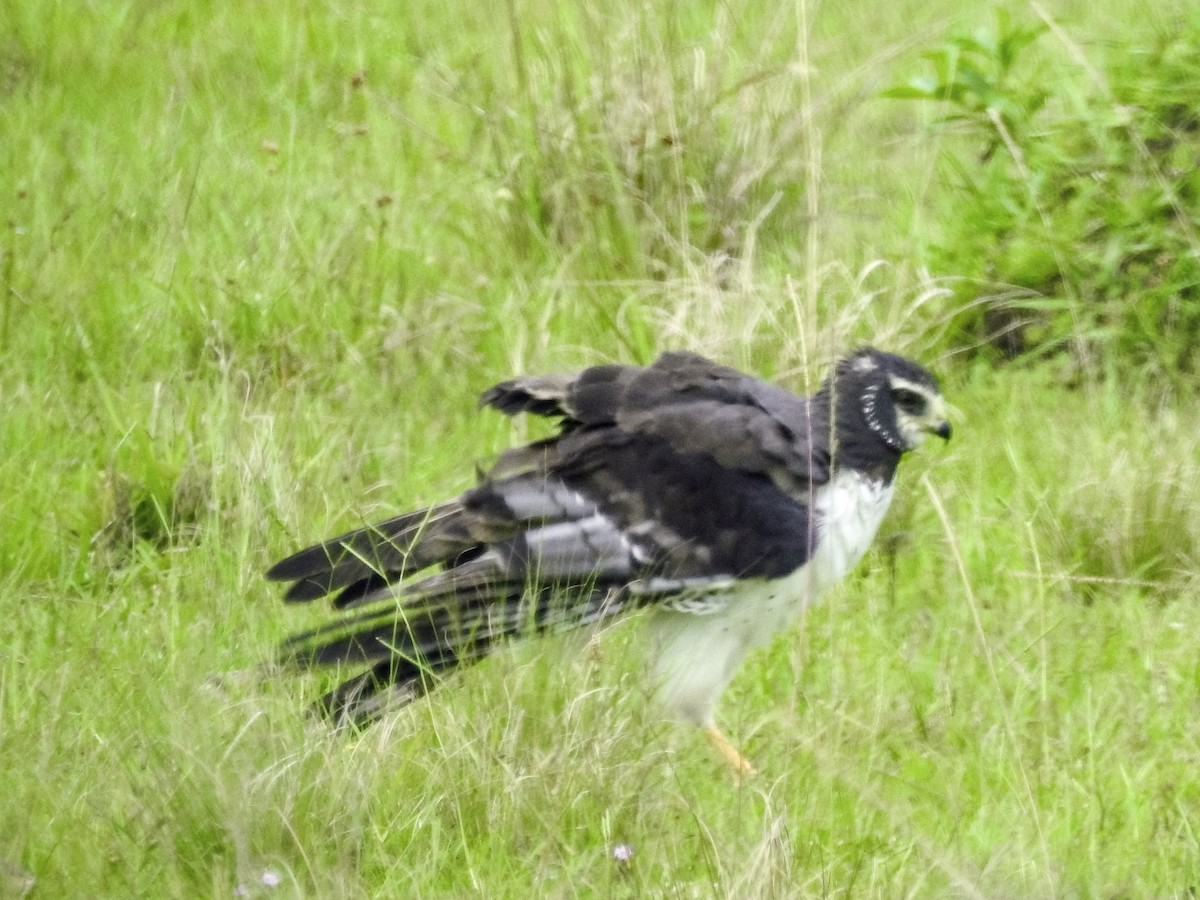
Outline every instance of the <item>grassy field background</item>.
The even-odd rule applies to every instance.
[[[1184,2],[1013,4],[969,10],[949,2],[862,4],[560,3],[42,2],[0,7],[0,787],[0,896],[73,897],[1193,897],[1200,888],[1200,495],[1200,404],[1188,378],[1072,354],[1039,354],[1002,365],[961,340],[962,299],[944,248],[958,239],[965,258],[992,234],[954,203],[952,159],[978,162],[970,130],[938,123],[946,108],[879,96],[927,69],[922,53],[1000,20],[1050,26],[1028,55],[1043,91],[1066,107],[1111,52],[1162,40],[1196,18]],[[259,573],[294,547],[467,487],[475,462],[524,437],[523,427],[475,410],[476,393],[511,373],[650,359],[663,348],[693,348],[805,391],[838,353],[865,340],[916,356],[940,371],[961,414],[953,444],[908,460],[882,540],[847,585],[743,668],[723,702],[724,723],[762,772],[737,789],[698,734],[661,723],[646,699],[633,621],[581,639],[516,647],[349,743],[302,714],[320,681],[260,670],[283,635],[320,619],[321,610],[285,609]],[[1200,255],[1182,216],[1182,247]]]

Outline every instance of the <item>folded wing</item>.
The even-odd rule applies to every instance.
[[[291,638],[284,647],[287,657],[304,665],[366,665],[366,669],[323,697],[322,706],[339,721],[367,721],[396,699],[409,700],[428,688],[431,676],[482,657],[504,636],[579,627],[646,604],[667,603],[698,611],[736,579],[785,576],[807,560],[816,541],[808,496],[829,477],[827,457],[812,451],[814,431],[829,424],[815,403],[691,354],[666,354],[650,367],[599,366],[571,376],[537,376],[505,382],[484,393],[482,402],[510,415],[522,412],[560,418],[560,432],[550,439],[505,452],[477,486],[452,500],[334,538],[285,559],[268,570],[268,578],[291,583],[284,598],[304,602],[332,594],[334,606],[348,612],[327,625]]]

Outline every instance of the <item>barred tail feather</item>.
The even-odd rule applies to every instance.
[[[402,515],[370,527],[354,530],[294,554],[271,567],[265,575],[269,580],[294,582],[283,595],[287,602],[308,602],[338,590],[343,592],[335,601],[335,607],[341,608],[379,587],[431,565],[448,560],[471,549],[476,543],[466,532],[461,503],[457,500]]]
[[[377,720],[387,712],[418,699],[434,688],[439,674],[458,665],[460,661],[450,653],[443,658],[427,661],[420,666],[395,657],[382,660],[367,670],[340,683],[321,697],[315,704],[315,710],[339,728],[351,727],[362,728]]]
[[[532,588],[526,580],[497,581],[494,576],[460,578],[454,570],[432,576],[405,588],[395,604],[377,604],[359,614],[291,637],[280,649],[286,662],[304,667],[371,665],[340,684],[320,698],[316,708],[338,725],[366,725],[385,712],[424,696],[449,672],[485,658],[509,638],[579,628],[617,615],[632,605],[622,591],[600,584]]]

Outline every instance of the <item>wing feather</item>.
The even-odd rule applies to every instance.
[[[830,423],[826,406],[688,352],[664,353],[651,367],[597,366],[572,376],[537,376],[515,379],[485,391],[481,401],[511,416],[520,412],[561,417],[568,432],[580,427],[617,426],[622,432],[649,434],[664,438],[681,453],[708,454],[724,466],[768,475],[788,491],[803,491],[829,480],[828,434]]]
[[[598,366],[574,375],[525,377],[501,383],[483,394],[482,402],[508,414],[527,413],[561,419],[559,435],[503,454],[479,485],[453,500],[341,535],[287,558],[268,570],[269,579],[291,582],[284,598],[303,602],[337,592],[334,605],[356,611],[287,641],[283,656],[303,665],[370,665],[324,697],[320,705],[340,721],[359,721],[377,713],[385,696],[410,699],[428,688],[428,676],[485,656],[505,636],[595,623],[637,605],[662,604],[684,611],[707,611],[737,578],[779,578],[806,562],[815,546],[815,524],[810,515],[811,493],[829,479],[827,404],[799,397],[690,353],[668,353],[648,367]]]

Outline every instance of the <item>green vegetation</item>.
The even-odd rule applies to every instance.
[[[1045,27],[1017,26],[1000,14],[996,28],[956,37],[928,54],[935,72],[888,91],[888,96],[945,103],[958,112],[945,121],[964,128],[979,145],[979,154],[953,160],[957,187],[932,254],[937,271],[968,279],[957,291],[959,343],[968,346],[990,345],[1010,355],[1071,350],[1076,363],[1093,371],[1139,371],[1159,378],[1192,377],[1200,365],[1200,71],[1200,15],[1192,14],[1178,29],[1149,39],[1147,46],[1111,45],[1093,64],[1061,30],[1057,34],[1078,65],[1053,80],[1027,62],[1027,49]]]
[[[962,4],[813,5],[445,3],[26,2],[0,6],[0,648],[0,897],[369,897],[1193,896],[1199,884],[1200,703],[1200,408],[1196,396],[1200,23],[1188,4],[1080,4],[963,11]],[[473,407],[475,392],[515,371],[555,370],[689,346],[804,390],[837,352],[867,339],[940,368],[962,416],[953,446],[909,460],[885,537],[850,583],[741,671],[724,703],[725,723],[763,773],[736,790],[700,735],[660,722],[644,697],[636,626],[514,649],[349,743],[302,714],[321,681],[261,670],[277,640],[323,613],[282,606],[260,571],[299,544],[467,486],[473,464],[525,433]]]

